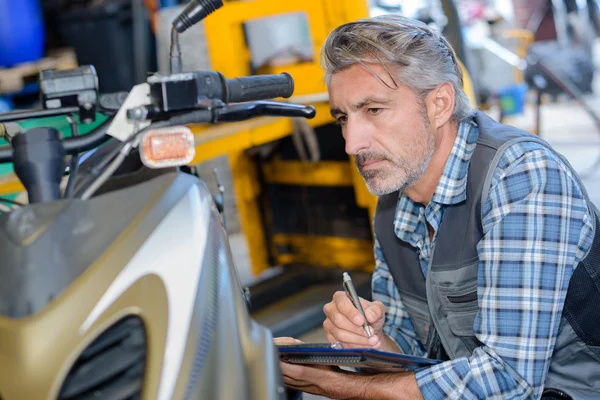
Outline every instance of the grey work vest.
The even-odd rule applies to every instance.
[[[467,357],[481,344],[475,336],[473,326],[478,310],[477,281],[479,257],[476,246],[482,238],[481,209],[487,197],[491,179],[500,157],[507,147],[519,141],[535,141],[549,148],[548,144],[532,134],[496,122],[481,112],[477,112],[475,119],[479,129],[479,139],[471,158],[468,172],[466,201],[446,208],[437,235],[434,252],[431,258],[426,279],[421,269],[416,249],[395,235],[393,224],[399,192],[380,197],[375,215],[374,228],[390,271],[419,338],[429,351],[429,357],[443,359]],[[587,197],[583,184],[578,182],[592,212],[595,236],[591,249],[576,269],[570,282],[555,348],[544,387],[560,390],[574,398],[600,399],[600,236],[598,232],[598,211]],[[569,168],[571,164],[555,152]]]

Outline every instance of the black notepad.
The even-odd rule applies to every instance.
[[[344,367],[367,368],[376,368],[395,369],[407,371],[437,364],[442,361],[437,360],[366,348],[356,349],[333,349],[329,343],[305,343],[301,344],[296,344],[278,345],[280,359],[285,362],[297,364],[309,364],[330,365]]]

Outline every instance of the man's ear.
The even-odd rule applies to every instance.
[[[454,109],[455,99],[453,86],[448,82],[446,82],[431,91],[427,98],[427,107],[430,120],[434,127],[436,129],[446,124],[451,118]]]

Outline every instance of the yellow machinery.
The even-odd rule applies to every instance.
[[[353,188],[357,205],[372,213],[376,199],[367,192],[361,177],[356,173],[351,160],[306,162],[276,158],[267,163],[258,171],[255,163],[244,150],[252,147],[290,136],[292,129],[292,119],[269,119],[239,125],[239,131],[232,133],[234,128],[227,126],[225,135],[217,135],[218,129],[211,129],[217,139],[211,140],[198,129],[199,148],[194,162],[200,162],[216,156],[227,154],[232,170],[238,210],[242,230],[247,239],[253,273],[259,275],[272,265],[303,264],[326,267],[333,266],[354,269],[371,270],[373,265],[372,244],[368,238],[360,239],[344,238],[337,236],[308,235],[289,233],[273,234],[270,243],[265,233],[269,228],[262,222],[273,216],[261,211],[260,197],[262,190],[258,175],[262,174],[264,183],[310,187],[321,186]],[[205,21],[206,34],[212,68],[221,72],[227,77],[251,74],[250,65],[250,53],[245,40],[243,26],[248,21],[291,13],[302,13],[306,16],[313,45],[313,61],[262,69],[262,73],[288,72],[293,76],[295,83],[294,97],[327,93],[319,60],[320,49],[328,33],[340,24],[368,16],[367,2],[363,0],[311,0],[256,0],[247,2],[231,1]],[[333,123],[327,100],[320,102],[310,102],[317,107],[317,117],[309,122],[313,128]],[[284,253],[276,249],[288,248]]]

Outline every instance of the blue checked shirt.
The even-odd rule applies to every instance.
[[[560,321],[569,281],[575,268],[590,247],[593,239],[593,225],[583,194],[568,168],[550,151],[538,144],[521,142],[513,145],[505,151],[494,173],[488,199],[482,210],[483,237],[479,244],[478,291],[479,311],[474,323],[474,333],[483,345],[475,350],[470,357],[459,358],[417,371],[416,380],[425,399],[535,399],[541,396]],[[419,250],[421,268],[425,275],[445,207],[465,200],[468,165],[479,135],[475,121],[461,124],[451,153],[431,201],[426,207],[411,200],[405,195],[400,195],[393,224],[396,235]],[[383,329],[399,346],[404,353],[425,356],[427,351],[418,338],[385,261],[378,241],[375,236],[375,254],[376,266],[372,280],[374,300],[380,300],[386,307],[386,321]],[[434,230],[433,241],[429,238],[427,222]]]

